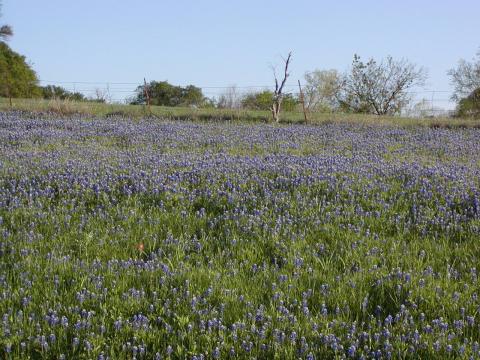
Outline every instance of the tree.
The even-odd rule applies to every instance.
[[[11,27],[7,25],[0,26],[0,97],[6,97],[10,98],[10,103],[12,98],[22,97],[26,98],[39,96],[41,92],[38,86],[38,80],[36,74],[27,63],[24,56],[22,56],[13,51],[5,42],[13,33]]]
[[[472,62],[468,62],[463,59],[460,60],[456,68],[454,68],[448,71],[448,75],[451,77],[451,81],[454,86],[454,92],[452,96],[452,99],[458,102],[457,107],[457,116],[473,116],[477,117],[480,116],[480,50],[479,50],[476,57]]]
[[[394,60],[390,55],[387,59],[377,63],[374,59],[370,59],[367,63],[363,63],[358,55],[355,55],[352,66],[351,72],[345,76],[342,86],[343,92],[340,106],[349,111],[369,113],[379,115],[390,115],[398,113],[410,102],[411,98],[408,93],[408,90],[416,86],[421,86],[425,83],[426,75],[426,71],[422,68],[420,68],[404,59],[400,60]]]
[[[13,36],[13,32],[12,28],[8,25],[4,25],[0,26],[0,41],[3,41],[8,40],[9,37]],[[0,11],[1,9],[1,2],[0,4]]]
[[[424,118],[428,118],[442,116],[448,116],[449,112],[445,109],[441,107],[435,106],[432,100],[423,98],[412,106],[411,108],[407,109],[402,113],[410,117]]]
[[[478,89],[480,88],[480,50],[479,50],[476,57],[472,62],[468,62],[463,59],[460,60],[456,68],[450,69],[447,74],[451,77],[451,82],[454,86],[455,90],[451,98],[456,101],[466,98],[472,94]]]
[[[201,89],[192,85],[189,85],[185,87],[171,85],[166,81],[156,82],[158,81],[152,81],[147,85],[147,89],[150,99],[151,105],[168,106],[202,106],[208,102],[206,98],[203,95]],[[146,104],[145,89],[145,85],[139,85],[136,90],[136,97],[130,102],[133,104]]]
[[[480,118],[480,87],[479,87],[466,97],[460,100],[457,107],[457,115],[461,117],[473,117]]]
[[[235,85],[233,85],[227,88],[226,88],[224,92],[220,95],[218,100],[217,105],[218,108],[229,109],[235,109],[240,107],[242,103],[242,100],[239,94]]]
[[[271,110],[272,105],[272,101],[274,98],[274,92],[268,90],[264,90],[264,91],[247,94],[243,99],[241,103],[242,107],[247,109],[256,110]],[[290,94],[282,94],[282,108],[286,111],[293,111],[298,103],[298,99],[297,99]]]
[[[339,108],[339,102],[342,86],[342,78],[340,74],[337,70],[331,69],[333,70],[316,70],[312,72],[308,72],[304,75],[306,83],[304,90],[305,106],[310,111],[330,111]]]
[[[7,25],[4,25],[0,27],[0,38],[1,40],[5,40],[12,36],[13,36],[13,31],[11,27]]]
[[[41,88],[42,94],[43,99],[57,99],[64,100],[85,101],[86,99],[84,95],[78,92],[71,92],[67,90],[62,87],[53,85],[48,85]]]
[[[16,53],[4,42],[0,42],[0,97],[17,98],[28,98],[41,96],[41,91],[38,85],[38,80],[35,72],[30,67],[25,60],[25,57]]]
[[[203,94],[201,89],[192,85],[189,85],[181,89],[180,94],[181,102],[180,100],[180,105],[187,106],[203,106],[206,101],[205,102],[206,99]]]
[[[95,92],[94,96],[90,96],[89,99],[89,101],[99,103],[106,103],[111,101],[111,98],[109,88],[103,89],[97,87],[96,89],[95,87]]]
[[[290,51],[286,59],[284,59],[284,73],[283,78],[280,85],[276,73],[275,68],[273,68],[273,72],[275,81],[275,89],[273,93],[271,111],[274,122],[279,122],[280,116],[281,107],[284,95],[283,94],[283,89],[285,85],[286,81],[289,76],[288,69],[290,62],[292,54]]]

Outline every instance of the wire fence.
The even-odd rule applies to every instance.
[[[52,85],[59,86],[72,93],[78,92],[90,98],[95,99],[101,98],[107,102],[114,103],[128,104],[137,96],[138,92],[137,88],[143,84],[140,82],[126,82],[106,81],[100,82],[76,81],[40,80],[42,86]],[[453,114],[457,104],[451,98],[452,90],[424,89],[415,89],[417,90],[407,92],[411,97],[410,105],[402,112],[402,115],[411,116],[449,116]],[[218,100],[221,96],[226,94],[234,88],[234,95],[238,100],[249,94],[265,90],[273,90],[275,86],[271,85],[249,85],[239,86],[235,85],[219,86],[196,86],[201,89],[203,94],[209,98]],[[299,97],[299,91],[298,84],[285,84],[285,92]]]

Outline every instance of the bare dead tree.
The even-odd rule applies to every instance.
[[[108,85],[106,89],[96,88],[95,89],[95,94],[93,98],[91,98],[93,101],[101,103],[106,103],[111,101],[109,93],[109,90]]]
[[[280,119],[280,114],[281,106],[283,98],[283,89],[287,80],[288,76],[289,76],[288,69],[290,62],[292,53],[290,51],[286,59],[284,59],[284,73],[283,78],[280,84],[276,74],[275,67],[273,70],[275,81],[275,89],[273,95],[273,101],[271,109],[273,120],[278,123]]]

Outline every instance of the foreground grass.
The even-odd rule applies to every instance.
[[[312,126],[148,120],[63,118],[35,120],[0,112],[0,268],[1,358],[133,359],[269,358],[286,359],[362,358],[476,358],[479,354],[479,309],[477,269],[480,256],[479,130],[334,123]]]

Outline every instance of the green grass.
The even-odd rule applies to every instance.
[[[306,359],[311,352],[317,359],[343,359],[355,343],[357,357],[374,358],[371,351],[390,349],[392,359],[449,359],[479,356],[474,344],[480,337],[477,269],[480,257],[480,230],[478,158],[480,143],[478,128],[434,129],[422,126],[419,120],[364,117],[359,120],[318,121],[318,126],[270,125],[242,121],[190,121],[109,119],[100,113],[113,105],[80,103],[71,106],[96,106],[95,119],[63,116],[37,119],[35,114],[0,113],[0,359],[59,359],[62,353],[69,359],[97,359],[102,355],[114,359],[152,359],[157,352],[164,359],[210,359],[218,347],[221,359]],[[184,111],[185,116],[198,110],[155,108],[159,111]],[[334,349],[330,341],[334,335],[342,349]],[[149,320],[147,326],[136,323],[139,315]],[[146,350],[146,356],[138,355],[138,347]],[[69,324],[58,323],[64,315]],[[386,325],[389,315],[397,319]],[[208,325],[220,320],[222,326]]]
[[[212,120],[223,121],[239,121],[272,122],[270,111],[260,111],[240,109],[223,109],[153,106],[149,107],[142,105],[110,104],[90,102],[78,102],[66,100],[20,99],[12,99],[12,107],[7,98],[0,98],[0,111],[6,111],[17,110],[31,112],[50,112],[65,116],[77,114],[99,117],[120,116],[136,119],[150,117],[179,120],[193,120],[208,121]],[[480,119],[427,118],[410,118],[395,116],[381,116],[362,114],[334,113],[309,113],[309,124],[320,124],[334,122],[387,125],[416,126],[426,126],[442,128],[455,127],[480,127]],[[281,123],[305,123],[303,112],[295,111],[293,112],[283,112],[281,116]]]

